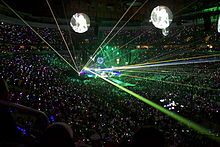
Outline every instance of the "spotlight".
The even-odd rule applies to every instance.
[[[211,45],[206,45],[211,49],[214,47]]]
[[[95,57],[90,56],[89,58],[93,61],[94,61]]]
[[[98,57],[97,60],[98,65],[99,64],[103,64],[104,62],[104,61],[103,57]]]
[[[120,59],[116,59],[116,63],[119,64],[120,63]]]

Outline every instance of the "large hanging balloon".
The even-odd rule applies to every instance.
[[[165,29],[169,27],[173,19],[173,15],[171,11],[168,7],[164,6],[158,6],[154,8],[151,13],[151,20],[150,20],[156,28],[163,29]]]
[[[70,22],[70,25],[75,32],[79,33],[83,33],[87,31],[88,31],[88,29],[90,26],[90,20],[88,16],[86,14],[82,13],[77,13],[73,15]]]
[[[167,27],[166,29],[162,29],[162,33],[165,37],[166,36],[169,34],[169,29]]]

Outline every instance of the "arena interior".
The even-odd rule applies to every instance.
[[[0,146],[25,147],[54,146],[71,147],[134,147],[157,146],[169,147],[202,146],[220,146],[220,18],[220,0],[214,0],[82,0],[0,0]]]

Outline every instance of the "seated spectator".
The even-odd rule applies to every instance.
[[[147,146],[161,147],[165,146],[164,143],[165,143],[163,134],[158,130],[152,127],[144,127],[140,129],[135,133],[135,135],[133,137],[133,146],[136,147],[149,147]]]
[[[94,134],[90,136],[91,142],[93,147],[102,147],[101,136],[97,133]]]
[[[75,145],[74,146],[73,136],[73,132],[70,126],[65,123],[61,122],[56,122],[49,126],[48,127],[45,132],[42,139],[41,146],[47,147],[51,146],[64,147],[74,147]]]
[[[16,125],[14,120],[10,113],[6,108],[2,107],[0,107],[0,119],[1,117],[0,126],[0,142],[1,142],[0,146],[4,146],[6,144],[10,142],[14,142],[16,138],[17,131],[16,129]],[[2,79],[0,79],[0,101],[2,101],[7,100],[8,94],[8,87],[6,82]]]

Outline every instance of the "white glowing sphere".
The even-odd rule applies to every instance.
[[[218,23],[218,31],[220,34],[220,16],[219,14]]]
[[[88,16],[86,14],[82,13],[77,13],[73,15],[70,21],[70,25],[75,32],[79,33],[83,33],[87,31],[88,31],[88,29],[90,26],[90,20]]]
[[[169,34],[169,29],[167,27],[166,29],[162,29],[162,33],[165,37],[166,36]]]
[[[168,7],[164,6],[158,6],[154,8],[151,13],[151,20],[150,20],[156,28],[163,29],[164,29],[170,26],[171,23],[173,19],[173,15],[171,11]]]

